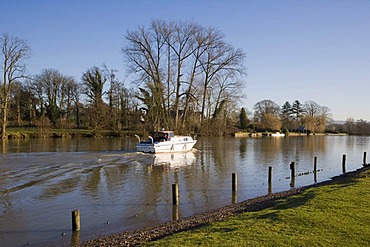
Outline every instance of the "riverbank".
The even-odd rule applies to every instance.
[[[223,207],[216,210],[177,221],[173,221],[153,227],[150,227],[108,236],[84,242],[80,246],[133,246],[146,244],[152,241],[160,239],[175,233],[197,229],[202,232],[202,227],[214,222],[224,221],[227,226],[231,216],[239,217],[241,213],[248,212],[254,212],[266,209],[274,206],[284,208],[284,203],[283,199],[288,199],[306,193],[311,189],[316,189],[321,187],[325,188],[333,186],[338,186],[335,190],[352,186],[360,178],[366,178],[367,182],[370,180],[370,167],[369,164],[364,167],[356,171],[347,173],[343,175],[332,178],[331,180],[299,188],[292,189],[288,191],[271,194],[255,198]],[[223,237],[216,236],[213,243],[223,243]],[[294,203],[300,205],[307,203],[307,201],[299,198]],[[198,233],[198,240],[200,245],[203,237],[204,240],[204,235]],[[228,232],[228,228],[232,233],[231,227],[222,227],[222,232]],[[337,198],[333,205],[341,204],[341,198]],[[255,224],[264,218],[257,218],[250,224]],[[340,219],[342,215],[336,215],[336,218]],[[174,234],[172,240],[178,238]],[[194,236],[193,232],[186,232]],[[293,243],[286,243],[287,247]],[[348,211],[339,211],[344,214]],[[175,240],[176,244],[182,243]],[[357,212],[351,209],[353,214]],[[159,246],[165,242],[159,242]],[[365,216],[370,213],[366,211]],[[167,242],[165,243],[169,246],[172,246]],[[356,201],[351,201],[355,205]],[[312,238],[317,237],[313,234]],[[274,217],[274,214],[268,217]],[[362,234],[361,231],[356,234]],[[157,242],[151,242],[153,245]],[[211,242],[208,246],[212,246]],[[357,222],[352,223],[357,225]],[[362,232],[366,235],[368,233]],[[238,245],[239,242],[234,243]],[[233,222],[231,225],[235,225]],[[308,224],[306,227],[310,227]],[[218,230],[214,230],[216,233]],[[361,192],[367,194],[366,192]]]
[[[29,128],[7,128],[8,139],[14,139],[37,138],[65,138],[88,137],[119,137],[124,136],[130,133],[126,131],[118,131],[102,130],[96,131],[98,130],[78,129],[51,129]]]
[[[273,137],[276,133],[268,132],[257,132],[253,133],[247,132],[235,132],[237,133],[233,133],[232,136],[237,137],[261,137],[266,136]],[[311,135],[324,136],[345,136],[348,134],[344,133],[312,133],[308,135],[307,133],[291,132],[288,134],[284,136],[307,136]],[[277,134],[279,135],[275,135],[276,136],[280,137],[285,135],[281,135]]]
[[[48,129],[34,128],[29,127],[25,128],[7,128],[8,139],[14,139],[37,138],[65,138],[88,137],[120,137],[129,135],[132,136],[139,133],[127,131],[96,130],[82,129]],[[259,132],[254,133],[246,132],[237,132],[232,134],[232,136],[237,137],[257,137],[270,136],[275,133]],[[330,133],[316,133],[311,135],[343,136],[348,135],[345,133],[338,133],[334,134]],[[301,133],[291,132],[286,136],[307,136],[307,133]]]

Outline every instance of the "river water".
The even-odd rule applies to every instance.
[[[271,190],[275,192],[289,190],[292,186],[299,187],[326,180],[342,173],[342,156],[346,154],[346,171],[352,171],[362,166],[364,152],[370,152],[370,137],[342,136],[302,136],[296,137],[231,138],[199,138],[193,151],[183,154],[170,154],[154,155],[135,152],[135,138],[128,137],[120,138],[32,139],[6,140],[1,143],[0,154],[0,246],[65,246],[104,235],[158,224],[178,218],[182,218],[221,207],[234,202],[244,200],[269,193],[267,180],[269,165],[273,170]],[[80,209],[81,219],[81,232],[72,232],[71,211]],[[175,182],[179,185],[179,207],[172,206],[172,186]],[[295,162],[297,176],[293,186],[290,179],[290,162]],[[231,192],[232,173],[237,173],[238,190],[236,195]],[[317,157],[317,177],[312,173],[314,157]]]

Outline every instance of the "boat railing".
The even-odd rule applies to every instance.
[[[148,137],[150,140],[151,141],[143,142],[142,142],[139,136],[135,134],[135,136],[137,139],[139,143],[149,143],[153,144],[154,142],[153,137],[152,136],[148,136]]]
[[[135,134],[135,136],[138,140],[139,144],[141,141],[141,140],[139,136]]]

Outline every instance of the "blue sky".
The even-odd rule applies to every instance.
[[[370,120],[370,1],[340,1],[297,1],[199,0],[174,1],[164,0],[101,1],[95,0],[58,0],[15,0],[9,1],[1,0],[0,33],[7,32],[12,35],[27,40],[32,49],[32,57],[28,64],[28,69],[31,74],[37,74],[46,68],[54,68],[65,74],[80,80],[82,73],[92,66],[105,64],[110,68],[119,70],[118,74],[122,80],[126,78],[121,50],[127,30],[134,30],[140,25],[148,26],[153,19],[195,21],[201,25],[219,28],[225,35],[225,39],[235,47],[243,49],[247,54],[247,86],[245,90],[246,98],[241,105],[251,111],[257,102],[268,99],[282,105],[287,101],[292,102],[297,99],[302,103],[312,100],[321,105],[329,107],[335,120],[345,120],[349,118]]]

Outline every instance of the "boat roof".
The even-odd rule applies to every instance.
[[[169,133],[167,134],[171,133],[174,133],[174,131],[156,131],[153,133]]]

